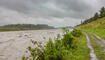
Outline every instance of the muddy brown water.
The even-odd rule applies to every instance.
[[[44,45],[49,39],[50,36],[53,40],[55,36],[56,38],[57,34],[61,34],[62,36],[63,31],[60,29],[53,29],[51,30],[38,30],[24,31],[18,31],[4,32],[0,32],[0,60],[21,60],[21,55],[22,57],[25,53],[27,47],[32,45],[33,44],[29,41],[32,40],[39,41],[43,43]],[[46,39],[43,39],[44,36]]]

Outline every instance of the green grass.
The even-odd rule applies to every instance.
[[[103,47],[101,47],[98,43],[97,45],[96,40],[92,39],[90,36],[89,34],[89,36],[91,41],[91,43],[93,47],[97,57],[100,59],[98,60],[105,60],[105,52],[103,52]],[[104,39],[105,39],[105,29],[103,28],[96,28],[88,27],[84,27],[86,28],[81,28],[82,31],[87,32],[92,32],[92,33],[97,35]]]
[[[79,29],[86,32],[91,32],[99,36],[100,36],[100,37],[105,39],[105,17],[103,18],[97,19],[97,20],[87,24],[83,25],[77,27],[77,29]]]
[[[89,39],[91,40],[91,43],[93,47],[97,57],[99,58],[99,60],[105,60],[105,52],[103,52],[103,47],[100,46],[99,44],[96,43],[96,40],[93,39],[92,38]],[[82,31],[84,31],[84,32],[92,32],[93,34],[95,34],[99,36],[102,38],[105,39],[105,29],[102,28],[91,28],[91,27],[81,28]],[[90,37],[90,36],[89,37]]]
[[[89,23],[84,25],[78,26],[76,29],[82,30],[84,32],[90,32],[97,35],[102,38],[105,39],[105,16],[104,18],[100,18],[95,21]],[[99,59],[100,60],[105,60],[105,52],[103,52],[103,47],[101,47],[98,43],[97,45],[96,40],[92,39],[89,34],[88,34],[91,41],[91,43],[94,49],[96,54]],[[85,58],[85,60],[86,60],[86,59]]]
[[[64,60],[90,60],[90,56],[89,53],[90,55],[90,50],[87,46],[87,42],[85,36],[81,36],[81,37],[75,39],[76,41],[76,45],[78,46],[74,49],[72,49],[71,48],[70,53],[69,55],[64,57]]]
[[[99,36],[104,39],[105,39],[105,29],[99,28],[82,28],[81,30],[85,32],[91,32]]]
[[[100,59],[98,60],[105,60],[105,52],[103,52],[103,47],[101,47],[98,43],[97,45],[96,40],[92,39],[88,33],[89,39],[90,37],[91,44],[93,47],[97,57]]]

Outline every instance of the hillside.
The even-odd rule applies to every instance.
[[[82,25],[81,25],[77,27],[76,28],[81,30],[85,32],[91,32],[96,34],[105,39],[105,17],[101,18],[100,18],[92,22]]]
[[[101,18],[98,18],[97,20],[90,22],[89,23],[78,26],[77,29],[79,29],[83,32],[85,33],[87,40],[90,40],[91,46],[94,48],[92,48],[94,52],[95,58],[97,58],[99,60],[105,60],[105,17]]]
[[[91,22],[90,23],[79,26],[77,27],[80,28],[98,28],[105,29],[105,17],[101,18],[100,18],[95,21]]]
[[[44,29],[54,29],[54,27],[46,25],[47,24],[36,24],[38,25],[30,24],[10,24],[8,25],[0,26],[0,31],[12,31],[25,30],[31,30]]]
[[[94,16],[88,19],[87,19],[75,28],[78,29],[82,31],[86,37],[87,43],[88,48],[90,48],[90,54],[91,60],[93,59],[94,60],[105,60],[105,9],[103,6],[99,12],[99,15],[96,11],[96,15],[95,13]],[[92,57],[93,56],[95,57]]]

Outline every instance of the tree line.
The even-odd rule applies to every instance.
[[[86,24],[96,20],[100,18],[101,18],[105,17],[105,7],[102,7],[99,12],[96,12],[93,17],[90,18],[85,20],[83,23],[82,21],[80,25]]]
[[[9,25],[0,26],[0,31],[11,31],[24,30],[30,30],[43,29],[54,29],[54,27],[53,26],[49,26],[46,24],[36,24],[38,25],[30,24],[7,24]]]
[[[5,25],[1,27],[11,27],[24,28],[53,28],[55,27],[49,26],[46,24],[36,24],[38,25],[30,24],[8,24],[10,25]]]

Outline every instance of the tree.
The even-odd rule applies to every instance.
[[[93,20],[97,20],[99,18],[99,14],[96,12],[93,18]]]
[[[103,17],[105,17],[105,8],[103,6],[100,11],[100,15],[101,19]]]
[[[82,19],[81,21],[81,25],[83,23]]]
[[[105,17],[105,8],[103,6],[100,10],[100,14],[99,15],[97,11],[94,15],[94,16],[89,18],[82,22],[81,20],[81,23],[80,25],[86,24],[96,20],[99,18],[101,18]]]

